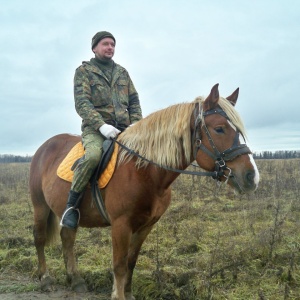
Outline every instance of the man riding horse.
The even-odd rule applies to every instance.
[[[99,163],[102,153],[102,144],[105,139],[114,138],[129,126],[142,119],[142,113],[138,94],[126,69],[115,63],[112,59],[114,55],[116,41],[114,37],[110,32],[102,31],[95,34],[92,40],[91,48],[96,56],[88,61],[84,61],[81,66],[76,69],[74,80],[74,91],[75,107],[77,112],[82,119],[82,142],[85,150],[85,154],[80,160],[76,167],[71,187],[69,194],[66,208],[61,220],[61,226],[73,229],[77,228],[79,221],[79,211],[78,209],[82,195],[90,179]]]

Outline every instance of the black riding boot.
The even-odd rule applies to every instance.
[[[80,193],[70,190],[67,203],[66,208],[62,216],[62,218],[60,224],[61,226],[66,227],[72,229],[76,229],[78,225],[80,216],[80,213],[78,207],[80,204],[82,193]]]

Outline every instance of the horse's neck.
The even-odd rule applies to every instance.
[[[155,179],[160,187],[163,189],[167,189],[176,179],[181,173],[180,171],[185,169],[189,166],[192,161],[192,159],[190,162],[186,163],[182,163],[181,165],[174,168],[170,168],[165,166],[163,166],[159,168],[156,166],[150,164],[148,167],[150,171],[150,176]]]
[[[161,169],[157,169],[156,167],[152,168],[151,167],[150,176],[151,176],[153,181],[156,182],[156,186],[163,191],[164,190],[168,189],[170,186],[180,174],[178,171],[178,173],[176,172],[168,171],[162,168]]]

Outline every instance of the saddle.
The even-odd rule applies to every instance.
[[[118,145],[114,141],[110,140],[105,140],[103,143],[103,153],[99,164],[90,181],[89,187],[91,191],[94,201],[101,215],[108,224],[110,224],[109,218],[106,212],[105,206],[103,198],[101,194],[101,189],[105,188],[112,176],[114,172],[116,164],[118,151]],[[74,171],[76,167],[84,155],[84,149],[81,141],[73,147],[59,166],[57,170],[57,174],[60,178],[69,182],[72,182]]]
[[[105,140],[103,143],[103,152],[102,157],[99,164],[90,181],[91,182],[97,182],[100,188],[105,188],[112,176],[115,168],[118,150],[118,146],[111,140]],[[72,182],[75,168],[83,157],[84,155],[84,148],[81,142],[78,142],[69,152],[59,166],[57,170],[57,174],[60,178],[69,182]]]

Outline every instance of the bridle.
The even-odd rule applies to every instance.
[[[232,146],[221,153],[216,146],[205,123],[205,117],[214,114],[219,114],[224,117],[230,122],[229,118],[223,109],[219,107],[210,110],[204,111],[197,110],[200,111],[195,119],[194,136],[193,140],[195,141],[194,154],[194,159],[196,160],[197,153],[201,150],[213,159],[215,163],[215,166],[213,178],[220,181],[222,177],[225,177],[227,182],[229,178],[234,177],[232,174],[232,170],[226,165],[226,161],[230,161],[241,155],[248,154],[252,153],[246,144],[239,144],[240,133],[245,141],[245,139],[241,132],[236,127],[236,132],[234,140]],[[202,143],[201,134],[201,128],[202,126],[212,149],[211,151]],[[225,173],[226,169],[229,172],[227,176]]]

